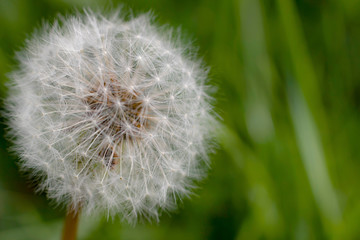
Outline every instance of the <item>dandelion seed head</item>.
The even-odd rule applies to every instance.
[[[174,208],[176,199],[188,196],[194,185],[194,181],[201,179],[204,174],[208,151],[212,149],[211,139],[217,124],[210,103],[212,98],[208,95],[207,72],[201,62],[186,54],[192,50],[182,46],[173,36],[171,29],[156,28],[148,14],[124,20],[119,12],[106,16],[88,11],[65,19],[50,26],[45,26],[41,34],[35,35],[28,43],[26,48],[18,54],[19,68],[11,74],[10,96],[7,102],[11,134],[15,137],[16,149],[20,154],[22,166],[41,178],[39,189],[46,191],[48,197],[58,202],[82,208],[85,213],[102,212],[119,216],[132,224],[142,217],[157,220],[161,212]]]

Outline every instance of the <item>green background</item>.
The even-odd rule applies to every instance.
[[[210,67],[211,84],[218,86],[216,107],[224,126],[219,135],[219,147],[216,153],[211,155],[212,162],[208,178],[201,182],[193,197],[182,201],[177,211],[163,214],[159,223],[140,223],[133,227],[114,219],[81,218],[78,239],[176,239],[360,239],[360,33],[360,0],[181,0],[176,1],[160,0],[97,1],[45,0],[0,0],[0,85],[1,109],[6,95],[6,74],[15,67],[14,53],[20,49],[33,31],[41,26],[41,22],[54,20],[57,13],[66,14],[86,6],[112,9],[120,3],[136,14],[152,10],[157,17],[156,22],[182,28],[183,32],[199,47],[199,54]],[[32,239],[60,239],[65,209],[54,206],[43,194],[36,194],[26,173],[19,173],[17,163],[17,156],[9,153],[7,149],[12,144],[4,137],[0,137],[0,240]],[[1,136],[5,135],[5,125],[1,124]]]

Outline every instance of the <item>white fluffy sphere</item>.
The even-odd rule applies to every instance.
[[[30,169],[34,176],[40,178],[39,189],[47,192],[49,198],[89,213],[100,211],[113,215],[119,214],[127,221],[134,222],[140,217],[157,219],[161,211],[173,208],[176,200],[189,194],[194,182],[203,176],[206,154],[210,147],[209,141],[216,124],[209,102],[208,89],[206,85],[207,73],[199,61],[194,60],[192,51],[175,42],[170,29],[158,29],[152,24],[148,14],[126,20],[120,17],[118,12],[107,16],[87,11],[83,14],[65,18],[51,26],[46,26],[28,42],[26,48],[18,55],[19,69],[12,73],[8,105],[11,134],[15,137],[16,149],[21,155],[21,163],[24,168]]]

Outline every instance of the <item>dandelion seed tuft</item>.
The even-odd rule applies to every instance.
[[[11,74],[10,92],[7,104],[11,133],[14,138],[16,149],[20,154],[22,167],[30,169],[33,175],[40,178],[39,188],[58,203],[79,208],[86,214],[102,212],[112,215],[119,215],[131,224],[144,217],[157,220],[161,212],[174,208],[176,200],[189,195],[195,181],[202,178],[205,171],[208,151],[212,149],[211,138],[217,123],[210,104],[209,88],[206,84],[207,72],[200,61],[194,59],[193,51],[188,47],[184,47],[173,36],[171,29],[158,28],[152,23],[152,19],[146,14],[126,20],[117,12],[107,15],[97,14],[91,11],[62,19],[52,25],[44,26],[40,34],[34,35],[23,51],[18,54],[19,68]]]

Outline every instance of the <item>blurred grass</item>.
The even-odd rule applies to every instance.
[[[201,0],[195,1],[135,0],[104,2],[97,1],[43,0],[0,0],[0,96],[2,100],[6,95],[6,75],[15,65],[13,56],[35,28],[40,26],[42,20],[51,20],[59,13],[67,13],[83,6],[116,6],[121,3],[139,13],[152,9],[158,17],[157,22],[182,27],[185,33],[195,39],[195,45],[199,46],[199,54],[211,68],[211,83],[219,87],[217,108],[224,121],[224,128],[220,135],[220,149],[212,157],[212,170],[193,199],[183,201],[177,212],[163,215],[159,224],[139,224],[133,228],[114,220],[83,218],[81,222],[79,237],[85,239],[270,239],[360,239],[360,150],[359,146],[360,124],[360,0]],[[9,154],[6,149],[12,144],[0,137],[0,239],[59,239],[64,209],[53,208],[44,195],[35,195],[26,177],[19,173],[16,164],[16,157]],[[1,135],[6,127],[1,124]]]

